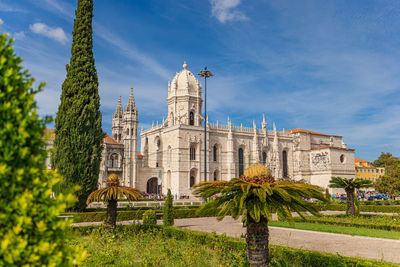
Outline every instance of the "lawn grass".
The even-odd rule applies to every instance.
[[[244,251],[240,253],[234,252],[227,254],[220,250],[211,247],[206,244],[200,244],[194,240],[179,240],[175,238],[166,238],[159,235],[158,230],[153,232],[139,232],[132,234],[121,232],[117,233],[117,239],[112,233],[97,232],[87,235],[81,235],[76,237],[72,244],[83,246],[89,255],[82,266],[200,266],[225,266],[229,265],[238,266],[246,264],[246,255]],[[233,254],[241,254],[236,256]]]
[[[139,225],[117,226],[115,233],[105,232],[102,227],[90,226],[71,229],[75,236],[70,245],[82,247],[89,255],[82,266],[244,266],[249,266],[246,257],[246,244],[244,239],[236,238],[173,227]],[[319,267],[323,266],[348,267],[371,267],[380,266],[385,267],[398,266],[392,263],[349,257],[344,257],[339,255],[279,246],[270,245],[270,267],[292,266],[301,267]]]
[[[302,222],[297,222],[293,225],[288,224],[290,223],[279,221],[270,221],[268,226],[273,226],[280,227],[297,229],[324,232],[343,234],[351,235],[356,236],[364,236],[382,238],[392,239],[399,240],[400,238],[400,232],[374,229],[365,228],[361,227],[354,227],[335,225],[322,224]]]

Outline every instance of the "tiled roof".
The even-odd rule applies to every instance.
[[[54,140],[55,136],[55,129],[45,129],[44,134],[46,135],[44,136],[50,135],[50,140]]]
[[[355,162],[359,162],[366,163],[370,161],[366,161],[361,159],[355,158]]]
[[[307,133],[315,135],[327,136],[331,136],[329,135],[328,135],[320,133],[307,130],[299,128],[295,128],[295,129],[286,130],[285,132],[292,133],[296,133],[300,132],[303,133]]]
[[[354,149],[345,148],[341,147],[338,147],[325,145],[324,146],[320,146],[310,149],[313,150],[325,149],[328,148],[333,149],[337,149],[349,151],[353,151]]]
[[[107,144],[121,144],[118,142],[107,134],[108,133],[104,133],[103,136],[103,142]]]

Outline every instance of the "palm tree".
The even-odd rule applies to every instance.
[[[372,182],[368,180],[362,180],[358,178],[352,178],[348,179],[340,177],[332,177],[330,181],[329,187],[332,188],[342,188],[345,190],[347,198],[348,207],[346,213],[347,214],[354,215],[356,214],[355,201],[355,190],[357,187],[357,189],[365,187],[369,187],[373,186]]]
[[[221,220],[227,215],[231,215],[235,220],[242,216],[242,221],[246,228],[247,255],[249,263],[253,266],[269,266],[269,257],[268,240],[269,236],[268,227],[268,221],[271,217],[272,212],[276,212],[279,219],[287,220],[293,223],[292,212],[296,212],[302,217],[304,217],[303,212],[308,211],[314,215],[318,215],[318,211],[316,207],[307,202],[304,198],[315,198],[325,202],[325,199],[320,188],[309,184],[299,183],[292,183],[285,181],[276,181],[270,174],[269,170],[261,164],[254,164],[245,170],[243,176],[226,181],[203,182],[195,186],[194,194],[205,199],[211,199],[202,206],[200,210],[200,214],[214,213],[216,209],[220,209],[216,219]]]
[[[120,180],[116,174],[111,174],[107,180],[107,187],[103,188],[104,189],[99,189],[93,192],[88,196],[87,203],[88,204],[92,202],[106,202],[107,206],[106,224],[108,228],[115,227],[116,223],[117,215],[117,203],[119,198],[125,198],[129,201],[132,201],[140,199],[141,193],[138,189],[134,188],[120,186]]]

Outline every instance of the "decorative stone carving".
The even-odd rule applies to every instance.
[[[300,150],[300,135],[298,134],[296,134],[293,139],[293,151],[297,151]]]
[[[310,154],[311,158],[311,169],[314,170],[328,170],[329,168],[330,163],[329,154],[328,152],[317,152],[319,153]]]

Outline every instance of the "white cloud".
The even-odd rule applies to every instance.
[[[53,39],[63,44],[65,44],[69,39],[64,31],[61,27],[55,27],[53,28],[43,23],[35,23],[31,25],[30,26],[30,30],[33,32],[37,34],[43,35],[51,39]]]
[[[17,40],[23,40],[25,37],[25,32],[23,31],[19,31],[21,32],[17,32],[13,33],[13,38],[15,38]]]
[[[16,7],[3,3],[0,3],[0,11],[5,12],[26,12],[26,10]]]
[[[249,20],[249,18],[242,12],[238,10],[237,11],[237,6],[240,4],[241,0],[210,0],[211,5],[212,9],[212,15],[216,17],[221,23],[224,23],[228,21],[242,21]]]

